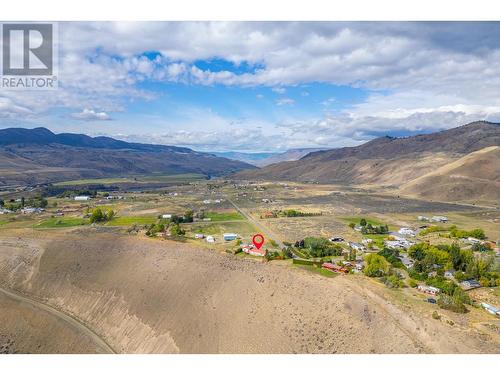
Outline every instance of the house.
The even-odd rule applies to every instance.
[[[453,270],[448,270],[444,272],[444,277],[450,279],[454,278],[455,271]]]
[[[172,218],[172,214],[163,214],[162,217],[164,219],[170,219]]]
[[[349,270],[347,268],[336,265],[332,263],[323,263],[322,266],[323,269],[327,269],[333,272],[339,273],[343,273],[345,274],[349,273]]]
[[[482,302],[481,305],[486,311],[493,315],[500,317],[500,309],[486,303]]]
[[[254,247],[256,246],[249,244],[242,244],[241,246],[241,250],[246,253],[250,255],[259,256],[265,256],[266,254],[266,250],[262,249],[258,249]]]
[[[333,242],[344,242],[344,239],[341,237],[332,237],[328,239],[330,240],[328,241]]]
[[[207,204],[211,204],[211,200],[207,199],[202,201],[204,202],[202,203]]]
[[[387,240],[383,242],[387,248],[395,250],[403,250],[408,249],[411,245],[412,247],[413,242],[406,240]]]
[[[196,233],[195,236],[196,239],[203,239],[205,237],[204,234],[198,233]]]
[[[7,209],[1,209],[0,207],[0,214],[5,214],[12,213],[12,211]]]
[[[364,251],[366,250],[364,246],[358,243],[356,243],[350,242],[349,245],[351,248],[357,251]]]
[[[234,233],[224,233],[223,235],[223,239],[226,241],[231,241],[237,239],[238,235]]]
[[[40,213],[44,211],[44,209],[40,208],[25,207],[20,210],[22,214],[29,214]]]
[[[366,238],[362,240],[362,244],[366,246],[369,244],[374,242],[373,239],[367,238]]]
[[[75,196],[74,199],[76,201],[87,201],[91,199],[91,197],[89,196]]]
[[[211,221],[211,218],[203,218],[203,221],[208,222],[206,221]]]
[[[271,200],[267,198],[263,198],[262,201],[264,203],[271,203]]]
[[[422,292],[428,294],[433,295],[437,295],[440,291],[440,289],[435,287],[423,285],[418,285],[417,289]]]
[[[413,267],[414,263],[414,261],[405,254],[403,254],[399,256],[399,258],[405,267],[409,268]]]
[[[469,243],[474,244],[480,244],[481,242],[482,241],[476,238],[470,237],[468,237],[467,240]]]
[[[275,218],[275,214],[273,212],[269,211],[265,212],[262,216],[262,218]]]
[[[469,290],[482,287],[481,286],[481,285],[477,280],[473,279],[468,279],[470,280],[465,280],[460,283],[460,286],[465,290]]]
[[[404,236],[409,236],[414,237],[416,234],[416,232],[409,228],[403,227],[399,229],[398,233]]]
[[[206,237],[206,242],[211,243],[215,243],[215,238],[212,236],[210,235]]]
[[[416,218],[420,221],[429,221],[429,218],[425,216],[419,216]]]
[[[445,223],[449,221],[447,217],[443,216],[434,216],[432,217],[431,217],[430,221],[434,222],[438,222]]]

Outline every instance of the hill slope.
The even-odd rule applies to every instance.
[[[437,199],[445,201],[457,200],[466,201],[472,198],[476,200],[489,200],[500,201],[500,147],[496,146],[491,146],[467,155],[451,163],[445,165],[431,172],[409,182],[402,187],[401,191],[406,194],[427,198]]]
[[[107,137],[91,137],[79,134],[55,134],[45,128],[25,129],[12,128],[0,130],[0,185],[32,184],[82,178],[94,178],[121,175],[157,173],[197,173],[209,176],[216,176],[256,167],[245,163],[194,151],[188,148],[170,146],[130,143]]]
[[[486,122],[475,122],[463,126],[435,133],[402,138],[381,137],[356,147],[348,147],[311,153],[297,161],[277,163],[255,171],[244,171],[236,175],[241,178],[307,181],[315,181],[325,183],[350,184],[368,184],[398,188],[408,182],[453,162],[470,153],[492,146],[500,146],[500,124]],[[487,155],[493,158],[498,162],[498,156],[495,152]]]

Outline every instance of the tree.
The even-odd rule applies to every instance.
[[[352,229],[354,229],[356,225],[356,224],[351,222],[350,224],[349,222],[349,227]]]
[[[105,220],[105,216],[100,208],[95,208],[92,212],[92,213],[89,219],[91,223],[96,223],[101,222]]]
[[[380,277],[386,275],[390,272],[390,265],[388,261],[382,256],[377,254],[369,254],[365,257],[366,265],[364,272],[368,277]]]
[[[365,218],[362,218],[360,221],[360,226],[365,227],[367,224],[367,222]]]
[[[21,207],[24,207],[25,205],[25,200],[24,196],[22,197],[21,198]]]
[[[113,219],[115,215],[115,214],[114,210],[111,209],[107,211],[106,216],[106,220],[109,221]]]
[[[5,203],[4,200],[0,199],[0,207],[3,207]]]
[[[185,233],[185,231],[181,228],[179,224],[175,224],[170,230],[171,235],[176,236],[183,236]]]

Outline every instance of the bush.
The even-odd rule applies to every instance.
[[[441,317],[437,311],[433,311],[432,316],[433,319],[440,320],[441,318]]]
[[[411,288],[415,288],[419,285],[418,284],[414,279],[410,279],[409,281],[409,285]]]

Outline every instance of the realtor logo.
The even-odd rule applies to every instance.
[[[55,26],[57,25],[50,23],[4,23],[2,26],[2,57],[1,59],[2,67],[1,71],[3,75],[0,81],[0,87],[6,89],[52,89],[56,87],[57,78],[55,75],[56,69]]]

